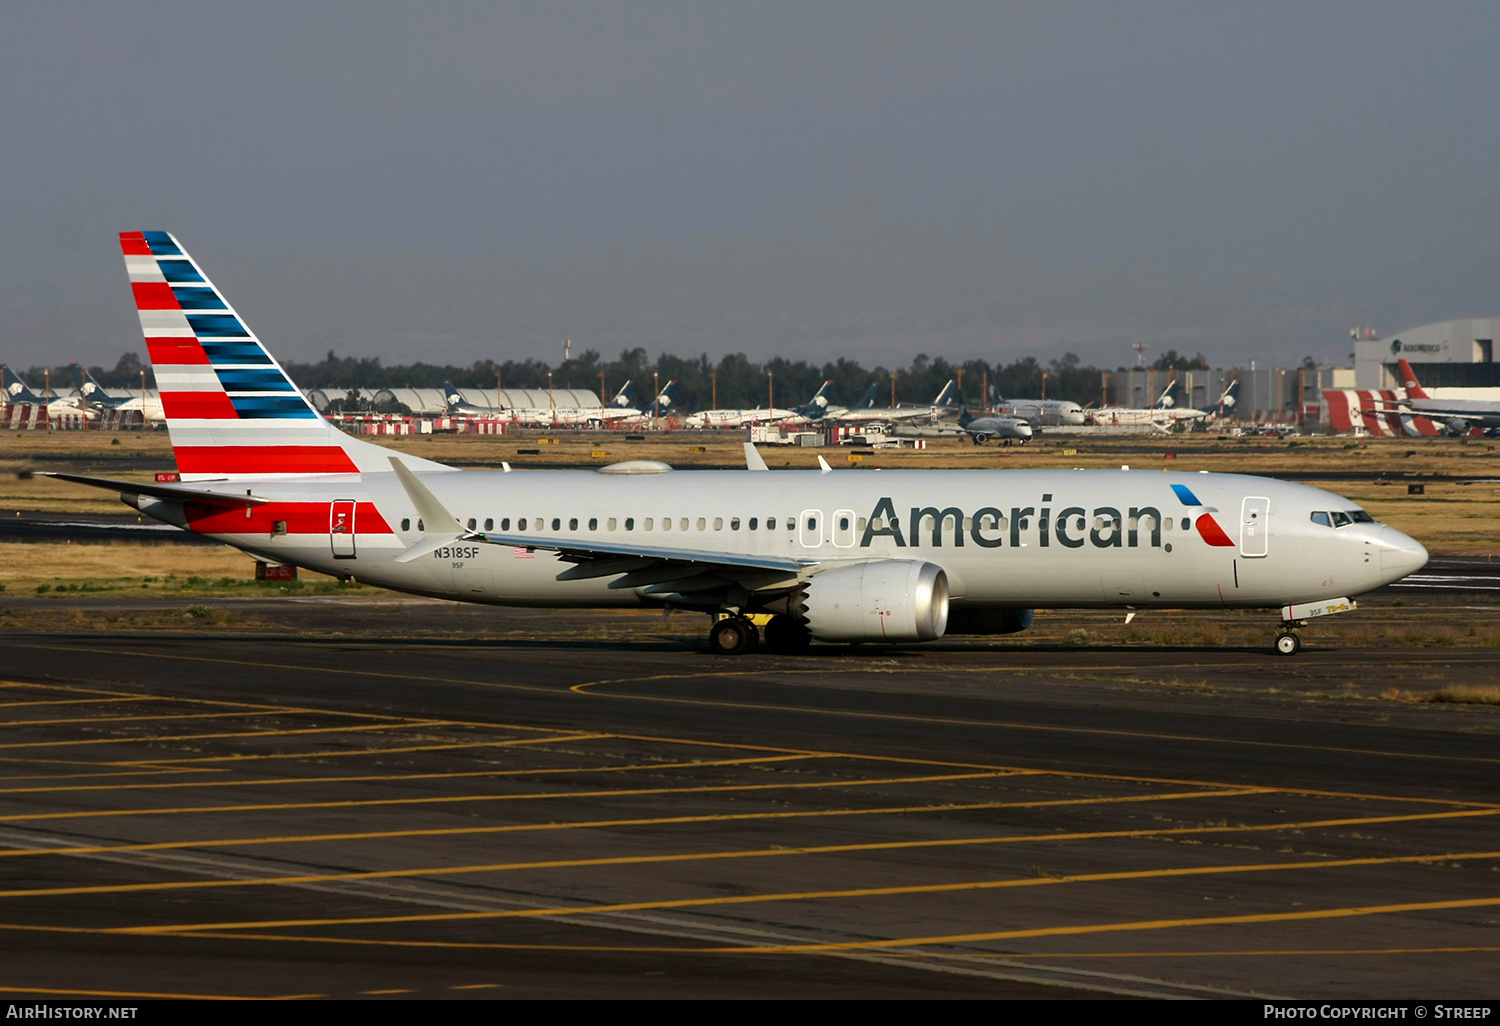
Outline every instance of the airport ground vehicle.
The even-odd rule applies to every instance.
[[[165,232],[122,233],[121,244],[168,422],[180,480],[144,484],[62,473],[54,476],[116,490],[133,509],[264,558],[409,592],[471,602],[546,607],[660,607],[699,611],[715,618],[710,645],[724,654],[747,651],[758,639],[750,614],[770,614],[765,641],[775,650],[794,651],[811,641],[918,643],[950,633],[999,634],[1026,629],[1034,608],[1282,608],[1281,652],[1296,652],[1294,628],[1316,611],[1349,607],[1348,597],[1399,579],[1426,564],[1426,549],[1335,494],[1258,477],[1118,471],[840,471],[770,472],[749,444],[746,471],[675,472],[662,463],[628,462],[590,471],[463,471],[347,436],[320,417],[189,255]]]

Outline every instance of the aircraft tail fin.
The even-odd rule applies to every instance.
[[[1409,398],[1423,399],[1430,398],[1418,381],[1410,365],[1404,357],[1397,361],[1401,387],[1406,388]]]
[[[673,401],[672,394],[678,383],[676,379],[671,379],[663,386],[658,394],[655,406],[664,414],[671,406]]]
[[[173,236],[161,231],[120,233],[120,242],[182,481],[272,476],[294,478],[316,475],[390,471],[388,449],[345,435],[316,412],[279,364]],[[421,470],[451,470],[440,463],[408,457],[407,464]]]
[[[0,386],[4,389],[6,403],[41,404],[41,398],[34,393],[30,389],[6,364],[0,363]]]
[[[863,397],[850,409],[873,409],[875,406],[878,383],[871,383]]]
[[[793,412],[811,421],[820,420],[825,414],[829,404],[829,397],[834,381],[826,380],[805,405],[796,408]]]
[[[956,381],[950,378],[935,398],[932,405],[936,407],[945,407],[953,405],[958,396]]]
[[[609,404],[612,408],[623,409],[636,409],[635,404],[630,401],[630,391],[633,380],[627,380],[620,388]]]

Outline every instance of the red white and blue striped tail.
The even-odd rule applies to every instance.
[[[189,254],[166,231],[121,232],[121,246],[180,473],[183,481],[221,480],[242,477],[285,477],[390,472],[387,450],[344,434],[320,416]],[[408,458],[419,469],[449,469],[439,464]]]

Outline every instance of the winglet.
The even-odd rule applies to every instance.
[[[824,458],[823,456],[819,455],[818,460],[820,467],[820,473],[825,474],[829,472],[833,469]]]
[[[769,469],[767,465],[752,442],[746,441],[744,444],[744,449],[747,466],[747,470],[754,471],[766,471]]]

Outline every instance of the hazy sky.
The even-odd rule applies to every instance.
[[[1390,331],[1445,318],[1500,315],[1495,244],[1500,220],[1500,5],[1296,3],[680,3],[30,3],[0,5],[0,361],[109,361],[141,344],[115,236],[119,230],[172,230],[277,354],[301,360],[327,352],[443,362],[536,357],[557,361],[565,333],[581,348],[801,356],[904,363],[917,353],[1003,361],[1070,350],[1107,366],[1134,361],[1130,343],[1206,353],[1217,362],[1343,359],[1355,324]]]

